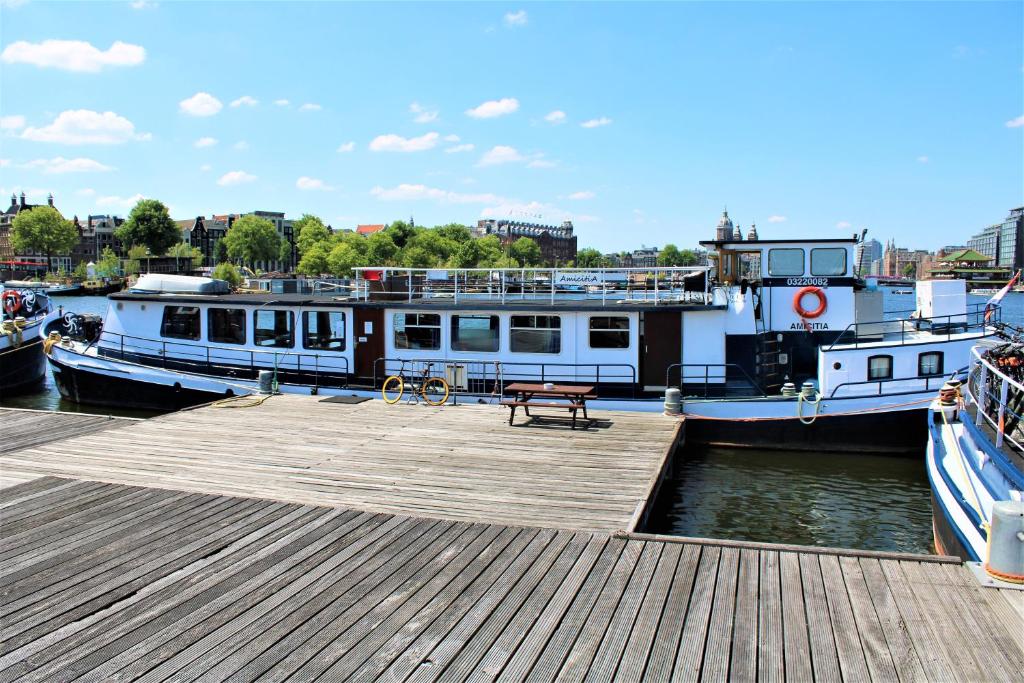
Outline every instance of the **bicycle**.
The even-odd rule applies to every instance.
[[[431,369],[434,363],[427,361],[422,371],[407,377],[406,366],[409,361],[402,360],[400,368],[397,374],[387,377],[382,386],[382,394],[384,401],[388,404],[395,404],[402,398],[407,384],[411,389],[409,402],[418,402],[420,396],[428,405],[435,406],[443,405],[447,401],[450,391],[449,384],[443,378],[430,376]]]

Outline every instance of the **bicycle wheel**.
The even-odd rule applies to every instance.
[[[449,396],[449,385],[444,379],[437,377],[429,377],[424,382],[421,390],[421,394],[424,400],[428,405],[435,406],[443,405],[447,400]]]
[[[401,398],[404,392],[404,382],[402,376],[389,376],[384,382],[382,388],[382,394],[384,401],[388,404],[393,404],[398,402]]]

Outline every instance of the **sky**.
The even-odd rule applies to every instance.
[[[607,3],[487,3],[55,2],[0,0],[0,197],[23,191],[37,204],[51,191],[64,215],[125,214],[139,197],[162,199],[176,219],[260,210],[318,214],[335,228],[413,218],[417,224],[472,223],[484,216],[555,224],[572,219],[582,246],[614,251],[670,243],[688,247],[711,237],[724,207],[745,232],[754,221],[762,238],[844,237],[867,227],[869,237],[920,249],[960,243],[1024,202],[1024,2]]]

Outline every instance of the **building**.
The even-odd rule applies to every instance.
[[[926,250],[912,250],[896,246],[894,241],[890,240],[886,245],[881,261],[879,276],[895,278],[923,278],[930,268],[935,255]]]
[[[855,248],[855,272],[862,275],[870,274],[873,262],[882,260],[883,254],[883,244],[875,239],[861,241]]]
[[[203,216],[198,216],[194,219],[176,221],[182,231],[182,241],[192,247],[199,248],[203,255],[203,267],[214,267],[218,261],[218,245],[227,233],[228,225],[215,217],[207,218]]]
[[[491,235],[498,236],[504,248],[516,240],[525,236],[536,242],[540,249],[542,261],[554,265],[576,259],[577,242],[572,221],[565,221],[559,226],[544,225],[504,219],[481,219],[472,230],[473,236],[479,238]]]
[[[80,238],[79,245],[72,256],[76,266],[80,262],[97,262],[106,248],[110,248],[118,257],[123,259],[127,257],[127,249],[114,232],[126,221],[121,217],[109,215],[88,215],[86,224],[80,230]]]
[[[67,254],[53,254],[48,262],[47,255],[36,252],[15,253],[10,235],[15,217],[23,211],[28,211],[43,205],[26,203],[27,196],[23,191],[20,196],[12,193],[10,206],[0,216],[0,265],[13,271],[16,266],[25,270],[46,270],[51,267],[55,270],[63,269],[69,272],[73,267],[72,256]],[[47,198],[47,205],[55,209],[53,195],[49,194]],[[76,215],[73,222],[81,230]]]
[[[1003,222],[991,225],[985,228],[968,240],[967,247],[982,255],[993,259],[992,267],[1006,268],[1012,271],[1024,268],[1024,205],[1010,210],[1007,218]]]
[[[253,215],[270,221],[274,226],[282,242],[289,245],[289,254],[287,259],[276,259],[256,262],[253,266],[258,269],[266,271],[293,271],[297,261],[297,249],[294,232],[293,223],[290,219],[286,219],[283,212],[273,212],[256,210],[247,214],[235,214],[213,215],[212,220],[226,225],[225,234],[235,221],[243,215]]]
[[[961,279],[966,280],[968,289],[1003,287],[1009,280],[1012,272],[1010,268],[1002,268],[989,265],[993,258],[982,254],[972,249],[963,249],[950,253],[938,258],[930,271],[930,277],[940,279]]]
[[[355,232],[360,235],[365,237],[375,233],[383,231],[387,226],[384,224],[367,224],[365,225],[357,225]]]

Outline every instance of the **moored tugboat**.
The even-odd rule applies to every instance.
[[[40,385],[45,376],[47,366],[44,345],[47,324],[57,316],[51,309],[50,300],[44,293],[31,290],[5,289],[0,295],[1,308],[0,315],[0,396],[8,396],[30,391]]]

